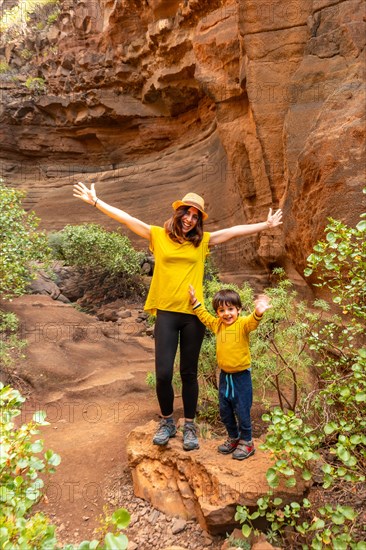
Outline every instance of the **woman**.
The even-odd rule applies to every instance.
[[[197,299],[203,303],[203,278],[205,258],[209,252],[209,246],[220,244],[236,237],[254,234],[266,229],[275,227],[282,223],[282,212],[278,209],[273,215],[271,208],[265,222],[247,225],[239,225],[210,233],[203,231],[203,222],[208,216],[204,209],[204,200],[196,193],[189,193],[172,204],[174,215],[164,223],[164,227],[151,226],[117,208],[110,206],[96,196],[94,184],[89,189],[80,182],[74,186],[74,196],[93,206],[116,221],[124,224],[136,234],[150,241],[150,248],[155,258],[155,268],[145,307],[146,311],[156,314],[155,339],[156,388],[162,419],[153,440],[155,445],[166,445],[171,437],[175,437],[176,429],[173,417],[174,394],[172,384],[174,362],[179,340],[180,354],[180,373],[182,381],[182,396],[185,420],[183,431],[183,448],[188,451],[200,448],[194,421],[198,398],[198,382],[197,378],[198,358],[205,330],[204,326],[192,312],[188,292],[189,284],[195,288]]]

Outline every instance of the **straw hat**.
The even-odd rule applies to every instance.
[[[204,199],[198,195],[194,193],[189,193],[184,196],[182,200],[178,200],[172,203],[173,210],[177,210],[180,206],[192,206],[198,209],[202,214],[203,221],[208,218],[208,214],[204,210]]]

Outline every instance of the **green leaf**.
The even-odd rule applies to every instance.
[[[90,545],[89,541],[82,541],[77,548],[77,550],[90,550]],[[72,548],[74,548],[73,545]]]
[[[366,231],[366,220],[363,220],[359,222],[356,226],[356,227],[358,231]]]
[[[359,434],[355,434],[350,437],[350,441],[352,444],[353,445],[357,445],[361,443],[363,439],[361,435]]]
[[[116,536],[111,533],[107,533],[104,540],[106,550],[127,550],[128,546],[128,540],[126,536],[127,535],[121,534],[117,536]]]
[[[311,526],[311,530],[319,530],[324,529],[325,525],[325,521],[319,518],[314,522],[313,522]]]
[[[118,529],[126,529],[130,523],[131,517],[129,513],[126,509],[122,508],[117,510],[112,514],[112,520],[116,525]]]
[[[311,544],[311,548],[314,550],[322,550],[323,548],[322,542],[314,538]]]
[[[242,532],[244,537],[248,538],[250,535],[252,531],[252,529],[248,524],[244,524],[242,527]]]
[[[331,515],[331,518],[334,524],[335,523],[336,525],[340,525],[344,524],[345,520],[345,517],[340,513],[335,513]]]
[[[279,479],[276,472],[273,468],[270,468],[266,473],[266,478],[268,483],[270,487],[277,487],[279,483]]]
[[[350,460],[351,456],[348,450],[342,446],[339,446],[337,450],[337,454],[341,460],[345,463],[346,463]]]
[[[61,462],[61,457],[57,453],[53,453],[51,450],[52,454],[51,455],[47,460],[48,464],[49,464],[55,467],[59,465]]]
[[[330,435],[332,433],[339,428],[335,422],[330,422],[324,426],[324,432],[326,435]]]
[[[285,484],[288,488],[296,486],[296,479],[294,478],[290,478],[288,479],[287,479]]]
[[[44,426],[49,425],[49,422],[45,421],[46,416],[46,412],[44,411],[38,410],[40,411],[36,411],[33,415],[33,421],[38,424]]]
[[[348,506],[342,506],[340,509],[340,511],[344,516],[347,519],[352,521],[357,518],[358,514],[352,507]]]
[[[322,471],[326,474],[331,474],[331,473],[333,470],[332,466],[327,463],[325,464],[321,467]]]
[[[38,453],[42,451],[43,447],[43,442],[40,440],[38,440],[34,442],[30,447],[32,453]]]
[[[20,487],[20,486],[23,482],[24,481],[23,477],[19,476],[17,476],[14,480],[14,484],[16,487]]]
[[[356,393],[355,397],[355,401],[358,402],[365,402],[366,400],[366,393],[364,392],[359,392],[361,393]]]

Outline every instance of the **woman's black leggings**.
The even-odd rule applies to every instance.
[[[179,341],[180,353],[180,372],[182,383],[182,394],[184,413],[185,418],[195,418],[198,398],[198,382],[197,378],[198,360],[205,330],[204,326],[194,314],[190,314],[158,310],[155,326],[155,354],[156,376],[156,390],[162,416],[170,416],[173,412],[174,393],[172,383],[175,356]]]

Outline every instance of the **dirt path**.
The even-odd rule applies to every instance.
[[[23,420],[29,419],[37,409],[45,410],[50,425],[41,430],[46,449],[50,448],[61,455],[62,461],[54,475],[50,478],[46,493],[49,504],[43,503],[38,507],[45,511],[59,527],[58,531],[64,541],[74,542],[93,538],[93,529],[99,525],[98,519],[112,487],[126,477],[127,460],[126,451],[126,438],[131,429],[157,417],[158,410],[154,391],[148,388],[145,381],[147,372],[153,370],[154,344],[152,338],[135,336],[133,316],[117,330],[116,326],[100,322],[68,305],[56,302],[45,296],[22,296],[5,307],[16,313],[21,321],[22,335],[27,341],[26,359],[17,372],[33,386],[33,391],[23,410]],[[176,402],[176,410],[178,415],[180,403]],[[123,506],[123,502],[118,502],[118,506]]]

